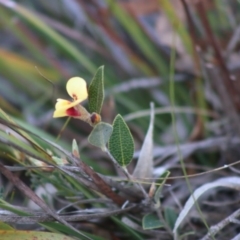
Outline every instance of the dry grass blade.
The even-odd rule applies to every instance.
[[[225,187],[232,188],[238,190],[240,190],[240,178],[238,177],[228,177],[224,178],[221,178],[211,183],[207,183],[198,188],[193,192],[193,197],[192,194],[185,204],[176,221],[174,227],[173,232],[176,240],[178,239],[178,236],[177,231],[179,227],[184,221],[191,208],[195,205],[195,201],[197,201],[200,197],[203,194],[209,190],[213,188],[220,187]],[[211,237],[215,235],[217,231],[214,232],[210,231],[209,236],[211,236]],[[217,229],[220,230],[221,228]],[[205,240],[208,239],[207,237]]]
[[[155,114],[154,109],[154,103],[151,103],[150,106],[151,106],[151,110],[150,121],[148,131],[145,137],[139,156],[138,160],[133,173],[132,176],[135,178],[148,178],[152,177],[153,167],[153,139],[154,119]]]
[[[63,221],[62,223],[67,222],[73,222],[84,221],[109,217],[124,213],[130,212],[137,206],[133,205],[132,206],[124,208],[125,209],[116,209],[110,210],[112,209],[106,210],[105,208],[103,209],[99,209],[99,213],[97,209],[92,209],[91,212],[87,213],[87,211],[86,211],[82,213],[72,213],[72,216],[62,214],[57,216]],[[36,212],[30,211],[28,212],[32,215],[30,216],[17,216],[16,214],[12,214],[8,212],[1,212],[4,214],[0,216],[0,220],[4,222],[18,224],[16,223],[27,224],[32,224],[42,222],[48,222],[53,221],[57,218],[48,213]]]
[[[25,184],[16,176],[9,171],[4,165],[0,163],[0,170],[3,175],[7,178],[22,192],[30,199],[43,209],[44,211],[58,221],[62,223],[67,226],[74,231],[77,232],[87,239],[91,239],[87,237],[87,236],[76,229],[59,216],[53,211],[49,208],[47,204],[40,198]]]

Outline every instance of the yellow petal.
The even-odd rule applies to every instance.
[[[55,106],[55,110],[53,114],[53,118],[63,117],[67,116],[71,116],[70,113],[71,111],[72,113],[71,108],[75,109],[73,107],[77,106],[80,102],[80,100],[79,100],[72,102],[71,102],[67,100],[61,99],[57,99],[57,102]],[[78,113],[76,114],[75,111],[74,112],[75,115],[78,115]],[[70,112],[67,111],[69,110]]]
[[[70,96],[76,101],[76,100],[81,102],[87,99],[88,95],[86,81],[83,79],[79,77],[74,77],[70,79],[69,79],[66,86],[67,91]]]
[[[63,108],[67,106],[72,103],[73,102],[71,102],[67,100],[61,99],[57,99],[57,102],[55,106],[55,109]]]
[[[63,117],[68,116],[66,110],[67,109],[61,108],[60,109],[56,109],[53,114],[53,118]]]
[[[56,110],[61,109],[65,109],[65,110],[69,108],[73,107],[77,105],[81,102],[80,100],[74,101],[72,102],[67,100],[61,99],[57,99],[57,104],[56,102],[55,108]]]

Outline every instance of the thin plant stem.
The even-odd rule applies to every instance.
[[[188,177],[186,169],[181,150],[180,149],[179,138],[176,126],[175,109],[174,110],[175,102],[175,93],[174,76],[174,72],[176,53],[174,47],[171,51],[170,66],[170,72],[169,91],[170,99],[172,110],[171,116],[172,120],[172,125],[173,133],[177,147],[177,150],[180,161],[181,166],[185,179],[186,183],[191,194],[193,198],[197,209],[199,213],[204,224],[208,230],[208,232],[210,228],[205,220],[199,205],[196,200],[193,194],[192,188]],[[173,46],[175,46],[175,35],[173,35]],[[214,239],[215,239],[213,236],[211,237]]]
[[[58,135],[56,139],[57,142],[60,138],[62,133],[68,124],[71,118],[69,116],[68,118],[65,122]]]
[[[121,169],[126,176],[130,182],[137,184],[138,188],[139,187],[143,194],[146,199],[149,199],[149,197],[142,185],[138,182],[134,181],[134,180],[131,175],[131,173],[130,175],[126,167],[124,167],[120,166],[113,156],[111,154],[108,149],[106,151],[108,155],[118,169]]]

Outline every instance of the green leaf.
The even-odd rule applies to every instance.
[[[167,223],[170,228],[173,229],[174,227],[174,225],[178,216],[176,212],[173,208],[166,207],[165,209],[164,207],[164,216]]]
[[[94,127],[91,133],[88,138],[89,143],[102,149],[102,151],[106,151],[106,145],[109,140],[113,130],[113,127],[109,124],[104,122],[100,122]]]
[[[142,221],[142,226],[144,230],[150,229],[154,229],[162,227],[164,227],[164,226],[159,219],[157,215],[153,213],[148,213],[150,214],[146,214],[143,218]]]
[[[97,71],[91,82],[89,87],[88,90],[89,98],[88,96],[89,102],[89,108],[90,112],[95,112],[99,114],[100,114],[104,98],[104,66],[101,66]]]
[[[119,165],[123,166],[123,167],[128,165],[131,161],[133,156],[134,150],[134,143],[133,138],[129,129],[127,125],[121,115],[118,114],[115,118],[113,124],[113,132],[110,138],[109,143],[109,150],[111,154],[118,163]]]

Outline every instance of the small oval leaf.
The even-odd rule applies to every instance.
[[[173,208],[167,207],[165,208],[164,209],[164,217],[166,222],[171,229],[175,228],[174,227],[174,225],[178,216],[176,212]]]
[[[111,154],[118,163],[119,165],[123,167],[128,165],[131,161],[133,156],[134,150],[134,143],[133,138],[129,129],[127,125],[121,115],[118,114],[115,118],[113,124],[113,131],[109,141],[109,150]]]
[[[142,222],[142,226],[144,230],[154,229],[162,227],[164,227],[163,222],[162,224],[158,217],[155,213],[150,213],[148,214],[147,214],[143,217]]]
[[[90,112],[95,112],[99,114],[100,114],[104,98],[104,66],[101,66],[97,71],[90,84],[88,90],[88,100],[89,108]]]
[[[109,140],[113,130],[113,127],[109,124],[104,122],[100,122],[94,127],[91,133],[88,138],[89,143],[102,149],[102,151],[106,151],[106,145]]]

